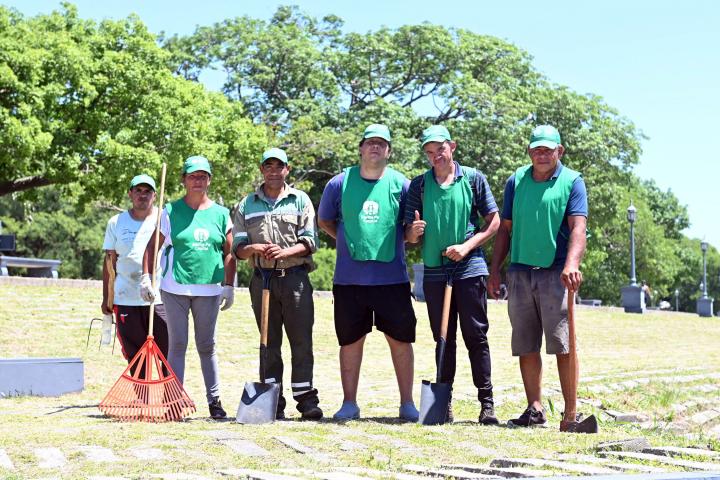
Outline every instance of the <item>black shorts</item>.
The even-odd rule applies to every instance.
[[[355,285],[333,285],[334,305],[334,316],[335,328],[338,341],[341,346],[352,344],[372,331],[373,324],[381,331],[397,341],[411,343],[415,341],[416,318],[413,310],[409,283],[373,286]]]

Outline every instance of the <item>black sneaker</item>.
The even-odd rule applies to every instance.
[[[493,404],[487,404],[482,406],[482,409],[478,420],[480,424],[487,425],[498,425],[499,422],[495,414]]]
[[[318,420],[322,419],[323,415],[323,411],[317,406],[311,406],[301,412],[301,418],[304,420]]]
[[[285,420],[286,418],[286,417],[284,413],[284,409],[278,409],[277,411],[276,409],[276,414],[275,419],[278,420]]]
[[[453,413],[452,404],[453,403],[449,402],[446,416],[446,423],[453,423],[454,421],[454,417]]]
[[[211,418],[218,420],[219,419],[223,419],[227,416],[226,412],[222,407],[219,397],[216,397],[210,402],[208,406]]]
[[[547,420],[544,410],[538,410],[533,406],[529,406],[520,417],[514,419],[508,420],[507,425],[509,427],[542,427],[546,426]]]

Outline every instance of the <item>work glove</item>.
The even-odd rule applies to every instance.
[[[140,294],[142,299],[147,302],[154,302],[155,298],[155,292],[153,291],[151,279],[150,274],[146,273],[141,276],[140,285]]]
[[[221,296],[221,301],[222,305],[220,310],[227,310],[233,305],[234,301],[234,287],[231,285],[223,285],[223,290]]]

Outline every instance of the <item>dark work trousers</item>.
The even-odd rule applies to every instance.
[[[283,326],[290,345],[292,370],[291,375],[291,384],[293,396],[297,403],[297,409],[301,412],[318,405],[318,392],[313,386],[313,369],[314,361],[312,341],[312,332],[314,321],[313,289],[307,271],[303,268],[287,270],[285,276],[279,276],[274,272],[270,282],[270,299],[269,303],[267,360],[265,376],[268,383],[282,383],[284,367],[282,359],[281,349],[283,338]],[[261,316],[261,304],[263,284],[262,276],[256,269],[249,286],[253,311],[259,328]],[[281,392],[277,411],[283,411],[287,402]]]
[[[451,302],[446,343],[445,359],[441,375],[441,382],[453,384],[456,370],[456,342],[458,318],[464,342],[468,350],[474,384],[478,390],[478,399],[483,404],[493,404],[491,373],[491,360],[487,334],[489,327],[487,311],[486,279],[483,275],[454,281]],[[439,339],[445,288],[445,282],[424,282],[423,286],[433,337],[436,343]],[[436,348],[436,363],[438,353]]]
[[[122,354],[129,363],[141,348],[147,339],[149,324],[149,306],[131,306],[115,305],[117,336],[120,342]],[[165,309],[162,303],[155,306],[153,333],[154,340],[163,355],[167,358],[168,352],[168,334]],[[140,377],[144,377],[144,362],[141,366]],[[169,373],[165,369],[165,374]]]

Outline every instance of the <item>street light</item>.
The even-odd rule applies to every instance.
[[[708,247],[708,243],[703,240],[700,245],[703,255],[703,294],[702,298],[707,298],[707,279],[706,258],[706,254]]]
[[[631,261],[631,271],[630,286],[637,286],[636,272],[635,255],[634,223],[636,219],[637,211],[631,201],[631,205],[627,208],[627,219],[630,224],[630,239]]]

